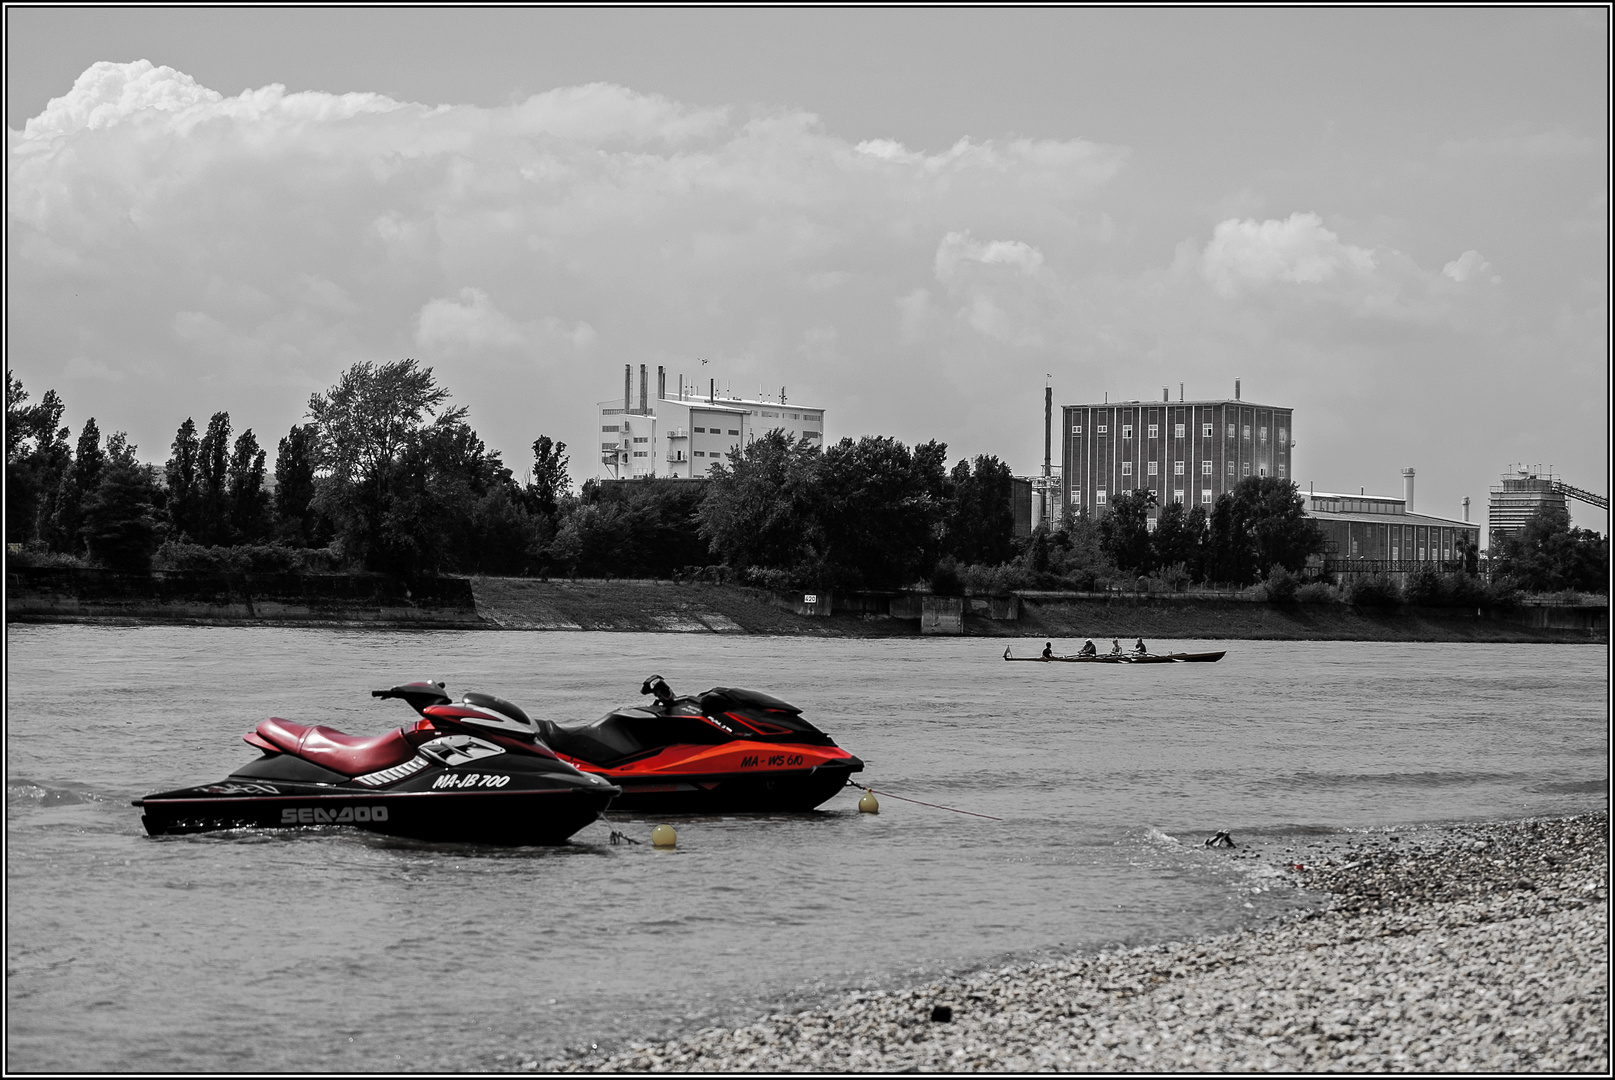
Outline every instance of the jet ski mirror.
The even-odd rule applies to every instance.
[[[405,701],[418,712],[424,714],[424,709],[430,706],[449,704],[452,700],[446,692],[446,682],[428,680],[397,685],[385,690],[372,690],[372,696],[380,699],[397,698]]]
[[[641,688],[641,694],[654,695],[657,703],[665,707],[671,706],[674,702],[675,697],[670,687],[661,675],[655,674],[646,679]]]

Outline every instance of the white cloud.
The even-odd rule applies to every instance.
[[[1373,251],[1345,243],[1324,225],[1316,213],[1295,212],[1287,220],[1226,220],[1217,225],[1200,258],[1201,272],[1219,293],[1228,296],[1278,283],[1316,285],[1349,275],[1369,275],[1376,267]]]
[[[1491,264],[1483,259],[1479,252],[1472,249],[1466,251],[1456,259],[1444,265],[1442,274],[1456,282],[1462,283],[1484,274],[1491,269]]]
[[[939,244],[934,259],[934,274],[943,285],[959,281],[968,262],[988,266],[1004,266],[1028,275],[1036,274],[1043,264],[1043,255],[1035,248],[1019,240],[976,241],[968,232],[949,232]]]

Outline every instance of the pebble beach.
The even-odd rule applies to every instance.
[[[804,1011],[769,1015],[739,1029],[710,1029],[668,1042],[573,1052],[561,1060],[520,1062],[523,1071],[582,1072],[1226,1071],[1609,1072],[1608,810],[1576,817],[1349,834],[1309,845],[1242,844],[1226,854],[1282,867],[1294,886],[1326,895],[1326,905],[1267,927],[1196,941],[1165,943],[977,973],[893,992],[860,993]]]

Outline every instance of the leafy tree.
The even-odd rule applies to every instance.
[[[1013,494],[1013,477],[1009,467],[994,456],[977,456],[973,462],[960,460],[951,472],[945,515],[945,545],[955,559],[963,563],[997,564],[1009,561],[1015,553]]]
[[[1129,575],[1146,575],[1154,569],[1148,520],[1150,511],[1158,504],[1153,491],[1141,488],[1129,493],[1118,493],[1112,499],[1098,523],[1102,548],[1120,570]]]
[[[275,468],[276,481],[273,510],[276,537],[297,547],[320,546],[329,539],[319,527],[318,516],[311,506],[315,493],[316,431],[312,425],[300,424],[292,427],[287,436],[279,440]]]
[[[1293,482],[1273,477],[1248,477],[1218,499],[1210,517],[1207,559],[1207,577],[1244,586],[1253,583],[1265,568],[1280,566],[1292,573],[1302,571],[1309,556],[1324,551],[1324,537],[1320,526],[1305,515],[1304,502]]]
[[[551,558],[571,574],[595,576],[667,577],[686,566],[704,563],[709,550],[699,533],[698,516],[705,497],[699,486],[679,481],[645,478],[603,485],[590,480],[571,512],[565,516],[550,548]]]
[[[945,489],[945,445],[933,441],[912,450],[889,436],[864,436],[855,442],[848,437],[823,452],[816,510],[819,543],[810,568],[811,579],[830,588],[898,588],[930,575],[939,554],[939,536]]]
[[[200,442],[193,419],[188,417],[177,430],[175,439],[171,446],[171,455],[165,466],[165,477],[168,490],[167,513],[173,534],[183,540],[201,535],[201,501],[198,473]]]
[[[1208,526],[1207,514],[1202,506],[1197,505],[1186,511],[1183,504],[1173,501],[1162,508],[1151,541],[1153,564],[1158,567],[1171,567],[1181,564],[1194,581],[1203,580],[1204,550]]]
[[[48,525],[50,511],[54,506],[55,493],[71,460],[67,428],[60,425],[65,406],[54,390],[48,390],[38,404],[28,405],[28,394],[18,379],[7,369],[6,414],[7,461],[6,474],[6,540],[10,543],[30,544],[40,538],[42,525]]]
[[[1526,591],[1549,592],[1569,589],[1607,594],[1609,586],[1609,538],[1592,531],[1571,527],[1568,509],[1558,505],[1544,505],[1527,520],[1520,530],[1503,535],[1493,545],[1491,566],[1494,578],[1506,577]]]
[[[553,441],[546,435],[540,435],[532,445],[534,460],[531,481],[526,489],[529,501],[537,512],[550,517],[554,517],[560,499],[570,492],[569,458],[566,454],[566,443]]]
[[[105,461],[96,488],[83,500],[82,533],[89,555],[99,563],[113,569],[142,572],[149,571],[159,540],[159,524],[154,510],[158,489],[154,469],[141,464],[135,457],[136,447],[128,442],[124,432],[116,432],[108,437]]]
[[[368,567],[404,573],[431,571],[442,567],[448,550],[443,531],[455,525],[444,513],[454,500],[431,484],[433,472],[441,468],[445,452],[452,456],[465,413],[464,407],[444,408],[450,392],[436,384],[431,368],[420,368],[412,358],[380,365],[364,362],[354,364],[327,393],[311,395],[308,411],[315,434],[317,481],[311,509],[331,522],[343,555]],[[441,429],[428,441],[427,428]]]
[[[727,462],[714,467],[699,512],[698,534],[709,543],[710,549],[723,563],[740,570],[751,566],[794,571],[810,560],[818,479],[823,457],[804,439],[794,439],[775,429],[728,453]]]
[[[220,411],[211,417],[206,431],[198,445],[197,468],[197,513],[193,538],[202,545],[229,545],[233,540],[230,522],[229,473],[231,421],[228,412]]]
[[[81,430],[71,464],[64,470],[56,493],[49,526],[49,543],[53,549],[79,555],[84,549],[81,533],[83,501],[99,484],[106,462],[105,455],[100,446],[100,434],[95,418],[90,417]]]
[[[266,453],[260,448],[251,428],[237,436],[228,465],[228,522],[234,543],[257,544],[268,538],[271,527],[269,496],[264,488]]]

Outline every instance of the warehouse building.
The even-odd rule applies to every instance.
[[[1293,479],[1291,456],[1293,445],[1292,409],[1244,402],[1236,379],[1233,399],[1186,401],[1171,402],[1166,390],[1160,403],[1136,401],[1062,406],[1060,496],[1075,511],[1102,512],[1111,496],[1140,488],[1154,492],[1161,507],[1170,502],[1204,505],[1208,512],[1217,497],[1253,475]],[[1053,517],[1060,510],[1052,505],[1047,512]]]
[[[702,478],[732,450],[777,427],[790,436],[806,438],[822,450],[824,434],[824,410],[788,404],[784,387],[777,402],[717,396],[714,380],[703,395],[681,378],[670,396],[664,367],[657,367],[656,395],[651,398],[647,365],[640,365],[637,398],[634,392],[632,365],[626,365],[623,397],[597,403],[597,421],[601,435],[599,460],[610,478],[666,477],[692,479]]]
[[[1380,572],[1399,576],[1424,564],[1444,572],[1462,570],[1467,546],[1479,546],[1479,524],[1414,513],[1414,469],[1404,469],[1404,492],[1401,498],[1309,491],[1305,497],[1306,514],[1319,523],[1325,535],[1324,574],[1338,581],[1343,576]]]

